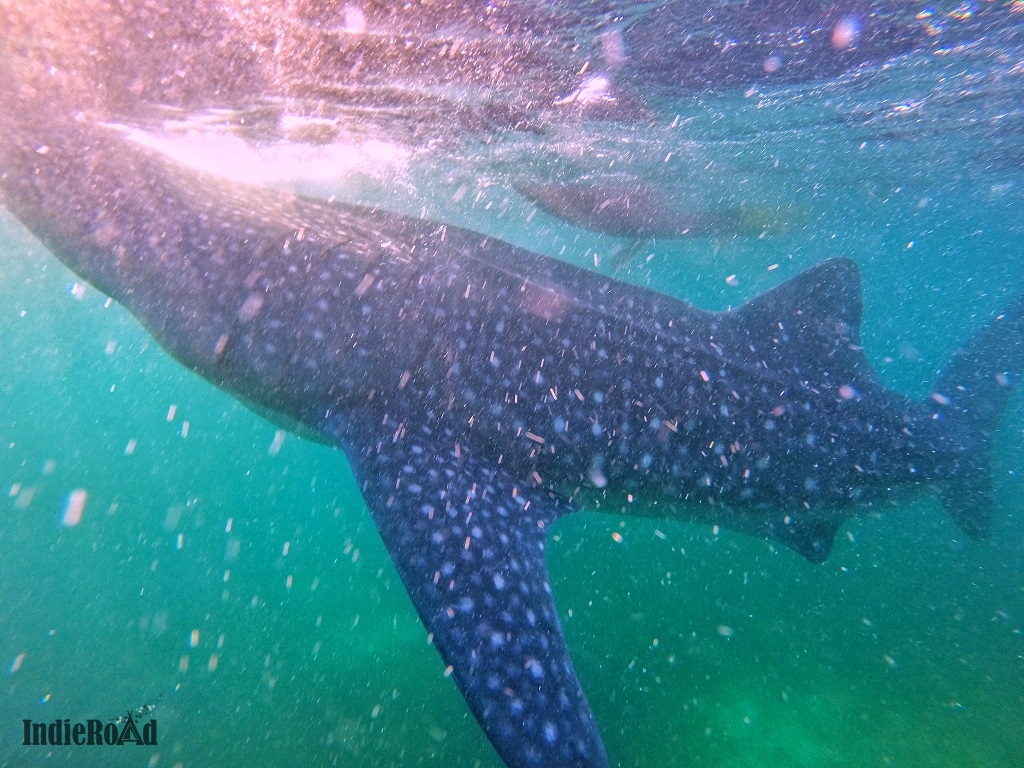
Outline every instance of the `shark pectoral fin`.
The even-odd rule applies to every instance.
[[[511,768],[528,766],[598,768],[608,764],[593,717],[572,667],[551,594],[544,558],[545,535],[552,521],[571,510],[565,502],[547,492],[518,483],[502,469],[466,455],[465,449],[401,428],[376,442],[345,440],[348,455],[376,525],[419,614],[472,711],[502,759]]]
[[[610,259],[613,274],[617,274],[622,269],[632,265],[642,254],[642,249],[652,244],[651,239],[635,239],[617,250],[613,250]]]

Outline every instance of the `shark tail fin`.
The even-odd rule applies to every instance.
[[[991,438],[1008,403],[1018,377],[1024,372],[1024,294],[980,329],[953,355],[936,380],[930,396],[936,417],[947,422],[951,436],[961,448],[948,477],[940,484],[939,495],[945,509],[956,524],[972,538],[981,538],[988,534],[991,526],[993,493],[991,477]]]

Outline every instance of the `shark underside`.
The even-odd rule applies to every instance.
[[[118,97],[86,92],[63,73],[36,72],[44,48],[20,52],[0,95],[0,200],[53,254],[127,308],[171,354],[193,371],[272,417],[296,424],[344,451],[373,519],[424,624],[483,730],[508,766],[605,766],[608,760],[564,641],[544,562],[546,531],[593,494],[631,493],[638,511],[728,527],[775,540],[817,563],[826,559],[837,531],[849,517],[911,494],[936,490],[956,522],[973,536],[985,535],[991,515],[988,445],[1022,364],[1024,300],[991,319],[953,358],[925,401],[914,401],[881,385],[860,345],[861,295],[857,266],[844,258],[824,262],[729,312],[708,312],[676,299],[553,260],[467,229],[356,205],[323,202],[231,182],[179,164],[137,141],[105,112]],[[243,48],[218,77],[245,90],[245,78],[262,76]],[[140,98],[136,87],[118,77],[125,103]]]

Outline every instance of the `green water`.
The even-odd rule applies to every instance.
[[[91,287],[72,292],[77,280],[6,216],[0,228],[0,765],[135,766],[501,766],[427,641],[339,452],[288,436],[176,364],[120,309]],[[896,766],[1017,767],[1024,762],[1024,400],[1018,396],[995,441],[996,524],[989,542],[966,541],[931,497],[854,520],[843,529],[828,563],[818,567],[760,540],[696,526],[589,512],[559,522],[548,546],[548,563],[569,646],[614,766],[839,767]],[[766,237],[657,244],[618,275],[712,308],[734,305],[825,257],[851,255],[865,273],[865,348],[887,385],[921,397],[938,367],[990,313],[1024,290],[1021,139],[992,126],[981,132],[955,97],[941,108],[910,140],[885,138],[877,125],[826,129],[817,119],[831,108],[811,92],[811,104],[776,102],[761,125],[732,140],[739,127],[716,118],[700,125],[701,152],[719,153],[718,187],[759,203],[777,193],[799,213],[800,225]],[[492,189],[500,216],[485,218],[480,199],[451,214],[584,266],[616,247],[611,239],[569,230]],[[21,721],[107,719],[155,701],[158,747],[22,748]],[[88,493],[80,524],[60,524],[68,495],[77,488]],[[999,113],[1004,91],[992,86],[987,116]],[[805,117],[793,128],[775,130],[791,109]],[[908,76],[901,99],[922,88]],[[1023,82],[1002,70],[1012,92]],[[870,103],[895,103],[878,91]],[[736,97],[739,114],[754,114]]]

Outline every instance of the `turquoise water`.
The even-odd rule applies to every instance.
[[[339,452],[286,435],[176,364],[117,306],[70,274],[7,216],[0,233],[0,764],[92,766],[500,766],[426,638]],[[589,511],[560,522],[549,543],[548,562],[569,645],[614,766],[1020,766],[1024,762],[1024,400],[1018,396],[994,443],[998,517],[989,542],[966,541],[931,497],[851,521],[824,566],[737,533]],[[882,71],[748,95],[702,96],[659,106],[655,125],[595,124],[558,142],[513,137],[486,147],[469,143],[456,173],[422,181],[432,212],[606,273],[619,240],[567,228],[515,196],[500,179],[530,154],[558,149],[588,171],[612,158],[628,159],[633,171],[675,183],[679,198],[699,204],[780,207],[780,223],[765,234],[642,244],[641,254],[615,275],[712,308],[734,305],[827,256],[850,255],[864,271],[866,351],[888,386],[922,397],[937,369],[987,316],[1024,290],[1024,186],[1021,49],[994,43],[940,57],[901,59]],[[20,720],[109,718],[154,701],[160,736],[157,748],[23,749]],[[77,488],[87,493],[80,524],[61,525],[68,497]],[[469,178],[473,194],[452,194]]]

